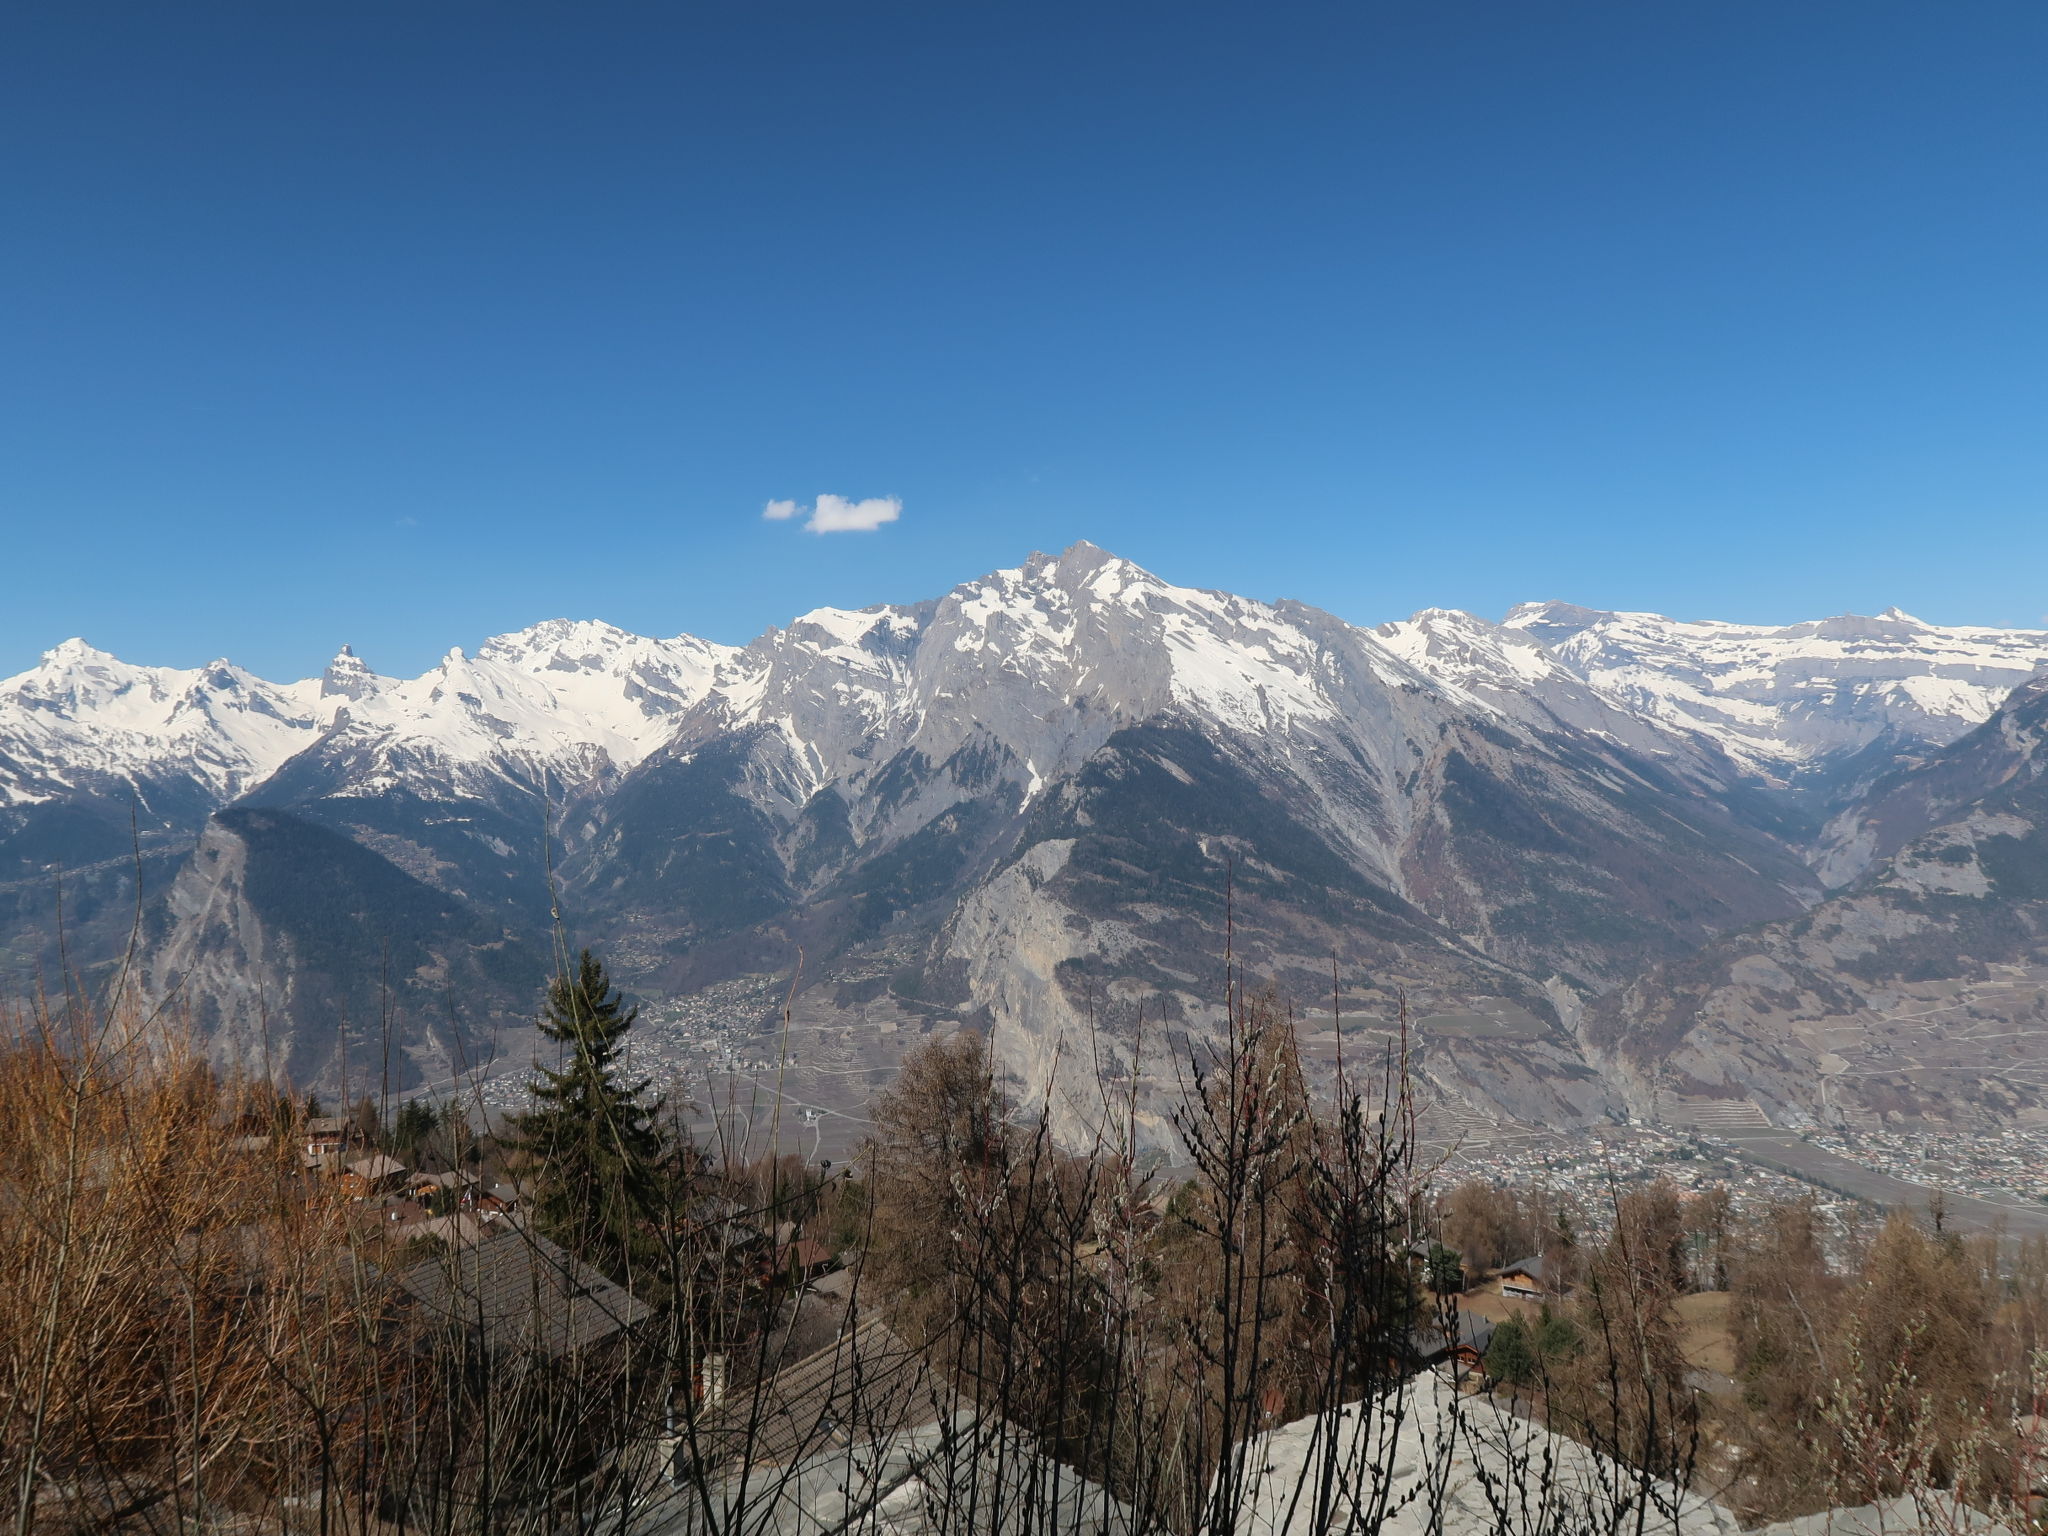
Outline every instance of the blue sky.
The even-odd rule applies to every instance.
[[[2048,591],[2048,5],[1716,0],[1287,4],[520,3],[466,0],[108,5],[15,7],[0,41],[0,521],[0,673],[74,632],[136,660],[194,664],[224,653],[274,677],[311,672],[344,640],[385,671],[418,671],[451,645],[559,614],[738,642],[806,607],[927,597],[982,571],[1087,537],[1182,582],[1306,600],[1366,622],[1437,603],[1492,614],[1530,597],[1763,621],[1899,605],[1938,621],[2041,624]],[[807,532],[816,497],[900,499],[901,517],[871,531]]]

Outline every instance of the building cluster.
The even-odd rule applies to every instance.
[[[1768,1205],[1812,1197],[1832,1228],[1845,1231],[1853,1222],[1857,1203],[1805,1181],[1731,1156],[1728,1148],[1706,1135],[1647,1127],[1616,1127],[1566,1138],[1548,1133],[1505,1135],[1468,1134],[1453,1145],[1439,1178],[1448,1185],[1475,1179],[1517,1189],[1540,1189],[1575,1206],[1585,1234],[1596,1239],[1605,1235],[1614,1195],[1662,1181],[1677,1186],[1681,1192],[1727,1191],[1732,1213],[1740,1217]]]
[[[2028,1126],[1987,1133],[1959,1131],[1814,1132],[1808,1139],[1814,1144],[1866,1167],[1908,1181],[1992,1199],[2020,1198],[2048,1203],[2048,1126]]]
[[[467,1167],[435,1172],[412,1168],[372,1146],[359,1121],[347,1116],[312,1116],[298,1125],[295,1151],[302,1170],[309,1177],[327,1181],[351,1203],[351,1219],[357,1230],[399,1245],[414,1238],[434,1239],[449,1247],[469,1247],[519,1227],[520,1191],[512,1183],[487,1181],[481,1173]],[[238,1143],[246,1151],[268,1150],[273,1143],[268,1135],[247,1135]]]
[[[700,993],[644,1001],[630,1039],[631,1067],[635,1075],[647,1077],[673,1096],[700,1098],[711,1074],[773,1073],[778,1063],[760,1052],[765,1018],[777,1000],[767,979],[743,978],[711,986]],[[485,1113],[493,1117],[525,1108],[532,1071],[529,1063],[519,1060],[475,1087]]]

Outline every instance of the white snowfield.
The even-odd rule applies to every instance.
[[[1643,717],[1710,736],[1737,761],[1767,775],[1783,775],[1892,737],[1902,746],[1945,744],[1988,718],[2017,685],[2048,669],[2048,631],[1931,625],[1891,607],[1874,618],[1849,615],[1773,628],[1715,622],[1680,622],[1655,614],[1600,612],[1555,602],[1517,606],[1501,626],[1543,644],[1564,667]]]
[[[36,803],[113,782],[135,786],[147,810],[153,785],[194,780],[221,804],[258,786],[297,755],[319,745],[363,744],[384,768],[367,768],[353,787],[370,794],[397,780],[396,760],[437,762],[453,773],[553,767],[579,781],[600,761],[628,767],[669,736],[682,712],[702,697],[734,649],[694,639],[650,640],[601,623],[555,621],[488,641],[474,658],[452,649],[440,665],[415,679],[377,676],[346,646],[321,678],[274,685],[223,661],[198,669],[135,666],[72,639],[45,654],[39,667],[0,682],[0,797],[13,804]]]
[[[1506,1400],[1462,1392],[1435,1373],[1415,1377],[1390,1398],[1287,1424],[1251,1442],[1242,1513],[1232,1528],[1242,1536],[1702,1536],[1737,1536],[1741,1528],[1732,1512],[1711,1498],[1646,1474],[1532,1422]],[[2009,1536],[2007,1527],[1940,1490],[1927,1489],[1872,1505],[1839,1508],[1752,1530],[1749,1536]]]
[[[145,806],[179,788],[217,806],[258,787],[298,755],[315,750],[348,763],[346,794],[379,794],[402,782],[444,796],[508,778],[572,788],[739,726],[768,726],[788,741],[792,796],[859,779],[906,747],[939,761],[976,737],[993,737],[1028,765],[1033,787],[1091,751],[1118,725],[1171,713],[1280,742],[1357,727],[1402,691],[1429,695],[1435,708],[1593,733],[1703,774],[1723,755],[1745,771],[1779,781],[1882,740],[1901,749],[1947,742],[1988,717],[2013,686],[2048,667],[2048,632],[1930,626],[1897,611],[1768,628],[1536,604],[1516,608],[1501,625],[1442,608],[1369,630],[1307,608],[1175,586],[1085,543],[963,585],[934,603],[808,613],[746,647],[635,635],[600,622],[553,620],[487,641],[472,657],[458,649],[417,679],[382,678],[345,646],[323,677],[276,685],[222,660],[195,670],[131,665],[73,639],[0,686],[0,805],[22,806],[129,786]]]
[[[1386,1398],[1295,1422],[1261,1436],[1248,1447],[1244,1510],[1235,1527],[1248,1536],[1333,1536],[1337,1533],[1385,1532],[1387,1536],[1592,1536],[1596,1533],[1640,1532],[1642,1536],[1734,1536],[1740,1527],[1731,1514],[1713,1501],[1649,1476],[1529,1421],[1501,1399],[1463,1393],[1435,1373],[1416,1377]]]
[[[1234,1536],[1742,1536],[1734,1514],[1710,1498],[1644,1474],[1530,1422],[1504,1401],[1462,1393],[1434,1374],[1418,1377],[1369,1408],[1359,1403],[1267,1432],[1245,1446],[1246,1477],[1225,1500],[1230,1515],[1204,1522],[1205,1535],[1227,1530]],[[829,1443],[787,1465],[767,1459],[716,1482],[705,1496],[692,1487],[660,1488],[628,1525],[634,1536],[1132,1536],[1161,1529],[993,1415],[964,1410],[928,1422]],[[1937,1490],[1865,1506],[1835,1509],[1751,1531],[1747,1536],[2013,1536],[2009,1528]]]

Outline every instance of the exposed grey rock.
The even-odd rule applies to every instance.
[[[786,969],[806,955],[799,1006],[842,1027],[964,1020],[989,1028],[1017,1084],[1085,1124],[1057,1065],[1143,1078],[1201,1046],[1221,1007],[1227,926],[1238,974],[1272,981],[1303,1012],[1328,1008],[1333,962],[1345,1033],[1308,1017],[1335,1053],[1393,1039],[1403,996],[1415,1025],[1412,1064],[1434,1091],[1487,1113],[1567,1124],[1643,1108],[1670,1079],[1796,1120],[1836,1101],[1812,1010],[1877,1008],[1957,945],[1976,969],[2031,964],[2032,899],[2007,852],[2030,847],[2039,812],[2013,798],[2039,762],[2014,712],[1953,746],[2048,657],[2043,634],[1929,626],[1896,612],[1768,629],[1531,604],[1497,625],[1442,609],[1367,631],[1310,608],[1176,587],[1085,543],[909,606],[816,610],[740,649],[556,620],[449,655],[421,679],[379,678],[346,647],[320,678],[274,686],[232,668],[138,669],[72,641],[0,688],[0,916],[21,973],[54,963],[51,893],[62,869],[77,961],[113,965],[139,899],[148,912],[144,974],[214,1036],[223,1060],[252,1062],[252,1017],[292,1070],[332,1078],[351,1032],[385,1007],[361,990],[391,943],[410,944],[399,1055],[445,1072],[477,1042],[424,1003],[438,989],[515,1013],[538,985],[556,909],[656,997]],[[1842,896],[1801,919],[1822,892],[1807,859]]]
[[[2048,682],[2020,687],[1994,718],[1952,746],[1880,783],[1870,799],[1837,823],[1856,829],[1866,872],[1856,882],[1797,919],[1726,937],[1597,1001],[1588,1035],[1618,1069],[1634,1073],[1639,1103],[1655,1084],[1682,1095],[1755,1098],[1779,1124],[1961,1123],[2048,1122],[2048,1081],[2038,1043],[2048,1036],[2048,757]]]

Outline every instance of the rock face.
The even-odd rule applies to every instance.
[[[1979,1125],[2048,1119],[2048,987],[2048,678],[2022,686],[1990,720],[1952,745],[1886,778],[1831,827],[1830,855],[1864,871],[1853,883],[1797,919],[1726,937],[1597,1001],[1588,1035],[1630,1077],[1640,1100],[1652,1082],[1676,1094],[1753,1098],[1783,1124],[1942,1120]]]
[[[1437,1054],[1449,1087],[1552,1119],[1607,1107],[1540,988],[1554,974],[1594,991],[1730,928],[1795,912],[1818,892],[1795,856],[1700,787],[1725,766],[1689,741],[1643,752],[1519,701],[1512,710],[1420,669],[1376,636],[1313,610],[1180,589],[1084,545],[963,586],[933,605],[810,614],[738,655],[668,745],[631,770],[579,827],[563,873],[605,932],[629,935],[668,988],[687,989],[765,964],[802,944],[815,967],[909,937],[914,952],[889,981],[893,997],[986,1023],[1019,1078],[1044,1091],[1060,1059],[1146,1072],[1140,1010],[1151,1012],[1155,1070],[1173,1031],[1207,1026],[1221,987],[1228,899],[1238,961],[1300,998],[1326,998],[1333,957],[1363,1018],[1390,1025],[1402,984],[1428,1013],[1468,1016],[1479,998],[1513,1006],[1535,1034],[1484,1052],[1495,1090],[1476,1089],[1452,1049]]]
[[[215,814],[152,916],[141,974],[144,995],[193,1025],[210,1043],[215,1061],[256,1075],[319,1083],[352,1097],[421,1082],[449,1083],[487,1068],[495,1056],[528,1041],[517,1022],[508,1035],[493,1003],[528,987],[539,960],[520,939],[348,838],[286,813],[238,806]]]
[[[190,1013],[223,1060],[335,1080],[371,1022],[399,1073],[431,1078],[481,1054],[494,1028],[531,1012],[558,910],[648,996],[676,999],[805,963],[796,1009],[856,1032],[956,1020],[987,1027],[1020,1084],[1071,1097],[1061,1063],[1087,1062],[1086,1082],[1143,1080],[1214,1023],[1227,960],[1297,1001],[1311,1053],[1389,1046],[1405,999],[1411,1060],[1442,1094],[1482,1112],[1570,1124],[1639,1102],[1653,1066],[1729,1093],[1776,1078],[1738,1063],[1787,1048],[1747,1016],[1723,1039],[1650,1024],[1660,996],[1747,931],[1785,934],[1825,912],[1823,880],[1857,894],[1957,815],[2019,815],[1991,804],[2013,777],[1998,698],[2048,660],[2048,635],[1929,627],[1899,614],[1767,630],[1533,604],[1498,624],[1439,609],[1369,631],[1306,607],[1181,588],[1082,544],[910,606],[816,610],[740,649],[556,620],[450,656],[420,679],[382,678],[346,647],[319,679],[273,686],[222,663],[192,672],[131,667],[72,641],[0,690],[0,920],[20,972],[55,964],[50,892],[62,866],[73,959],[123,954],[140,907],[148,983]],[[2007,910],[2015,887],[1988,874],[1975,910]],[[1771,1104],[1805,1114],[1792,1065]]]

